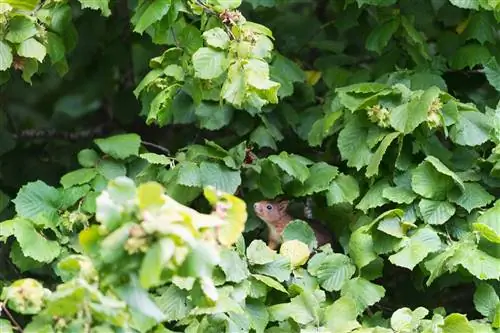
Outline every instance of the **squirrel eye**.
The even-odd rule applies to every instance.
[[[269,210],[272,210],[272,205],[267,205],[267,207],[265,207]]]

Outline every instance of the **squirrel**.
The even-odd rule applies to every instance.
[[[282,233],[285,228],[291,221],[296,220],[287,211],[289,200],[269,201],[265,200],[254,203],[254,210],[257,216],[267,224],[269,230],[268,245],[271,249],[275,250],[281,242]],[[324,225],[317,221],[309,220],[308,223],[314,231],[318,245],[318,247],[332,242],[332,237],[330,233]]]

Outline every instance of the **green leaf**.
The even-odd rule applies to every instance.
[[[365,227],[360,227],[353,232],[349,240],[349,254],[352,258],[357,267],[360,269],[366,266],[378,258],[377,254],[375,253],[372,235],[368,233]]]
[[[254,272],[256,273],[273,277],[281,282],[285,281],[290,278],[291,270],[291,265],[290,261],[287,257],[279,256],[278,259],[266,264],[262,265],[254,266]]]
[[[432,86],[425,91],[420,97],[412,99],[409,103],[398,106],[391,111],[390,116],[390,122],[392,127],[402,133],[408,134],[414,131],[422,122],[426,121],[429,108],[434,101],[439,97],[440,91],[438,87]]]
[[[451,218],[455,213],[455,207],[446,201],[437,201],[422,199],[419,204],[419,208],[423,218],[424,222],[434,225],[438,225],[443,224]]]
[[[368,165],[372,157],[372,153],[367,143],[368,135],[368,130],[363,125],[358,115],[357,117],[352,120],[348,121],[344,128],[340,131],[337,144],[343,160],[347,160],[347,165],[350,167],[354,167],[359,171],[363,166]]]
[[[221,260],[219,264],[226,277],[226,281],[238,283],[246,279],[249,275],[248,267],[246,262],[239,256],[237,252],[227,249],[223,249],[220,254]]]
[[[313,230],[308,223],[300,220],[294,220],[289,223],[285,228],[282,233],[283,241],[298,240],[308,245],[309,249],[313,249],[317,246],[317,242],[315,234]]]
[[[416,193],[426,198],[440,200],[445,199],[449,190],[453,188],[453,182],[452,178],[438,171],[428,162],[424,161],[416,168],[412,171],[412,190]]]
[[[246,86],[244,74],[241,68],[241,64],[238,62],[236,62],[230,66],[229,66],[227,78],[224,83],[220,94],[224,100],[230,103],[236,107],[236,108],[241,109],[244,101],[248,98],[245,93],[246,89]]]
[[[375,27],[370,33],[367,38],[365,45],[366,49],[376,52],[376,53],[381,54],[383,50],[387,45],[390,40],[399,27],[400,22],[396,19],[392,19],[380,25]]]
[[[221,75],[228,68],[228,63],[225,52],[218,51],[208,47],[202,47],[195,52],[192,57],[193,65],[195,72],[195,76],[202,79],[214,79]]]
[[[47,32],[47,51],[51,60],[52,63],[54,64],[64,59],[66,48],[65,50],[64,41],[56,34],[51,32]]]
[[[213,186],[218,190],[223,191],[229,193],[235,193],[238,187],[241,183],[241,176],[239,171],[235,171],[230,169],[223,165],[217,163],[209,162],[202,162],[199,167],[200,167],[201,177],[203,186]]]
[[[500,220],[497,218],[500,214],[500,201],[497,201],[495,206],[484,212],[477,220],[473,225],[473,229],[479,231],[481,235],[490,241],[495,243],[500,244]]]
[[[266,328],[269,321],[269,314],[265,306],[262,302],[257,300],[248,299],[246,300],[245,311],[249,317],[252,328],[255,329],[255,333],[264,333],[265,328]]]
[[[230,106],[226,104],[222,105],[218,103],[202,102],[195,108],[195,113],[198,118],[200,122],[200,127],[205,128],[209,130],[217,130],[222,128],[230,123],[233,117],[233,113],[234,109]]]
[[[217,27],[206,31],[202,35],[208,45],[215,48],[226,49],[228,48],[230,41],[228,34],[221,28]]]
[[[13,61],[12,51],[10,46],[6,43],[4,41],[0,41],[0,71],[3,71],[9,69]]]
[[[318,281],[323,289],[327,291],[337,291],[341,290],[345,283],[352,277],[356,270],[356,268],[352,263],[349,257],[345,255],[337,253],[326,253],[322,252],[312,257],[308,264],[308,268],[307,269],[310,274],[318,278]]]
[[[14,333],[11,323],[6,319],[0,319],[0,332],[5,333]]]
[[[45,57],[47,52],[46,47],[35,39],[34,38],[30,38],[25,40],[18,46],[17,53],[21,56],[27,58],[33,58],[37,60],[37,61],[41,63]]]
[[[320,162],[312,165],[309,169],[309,176],[303,184],[297,183],[297,186],[292,187],[292,194],[295,196],[306,196],[311,195],[315,193],[321,192],[327,189],[330,183],[338,174],[338,168],[330,165],[324,162]]]
[[[382,194],[385,189],[390,187],[389,183],[385,180],[380,180],[372,186],[361,200],[356,206],[356,208],[366,213],[370,209],[382,206],[388,202],[388,200],[384,198]]]
[[[485,252],[479,249],[474,245],[466,244],[458,247],[454,255],[449,261],[449,266],[452,267],[460,265],[466,269],[472,275],[481,280],[496,279],[500,279],[500,270],[497,268],[500,267],[500,259],[492,256]]]
[[[172,163],[172,159],[164,155],[153,153],[143,153],[139,155],[139,157],[145,160],[149,163],[151,164],[162,165],[166,166],[171,164]]]
[[[485,46],[475,43],[470,43],[472,44],[467,44],[459,48],[455,53],[449,60],[450,67],[455,70],[459,70],[463,69],[467,67],[472,68],[478,65],[487,63],[491,57],[489,50]]]
[[[388,200],[399,204],[409,204],[413,202],[417,197],[417,194],[414,193],[411,188],[409,188],[401,186],[396,186],[398,187],[393,187],[387,188],[383,190],[383,197]]]
[[[450,133],[450,138],[457,144],[467,146],[475,146],[485,143],[490,137],[490,133],[492,129],[491,123],[491,119],[482,113],[471,111],[461,111],[457,121],[451,128]]]
[[[99,148],[105,153],[116,159],[125,159],[131,156],[137,156],[138,154],[141,143],[141,139],[138,134],[131,133],[129,134],[123,134],[117,135],[102,139],[95,139],[94,141]]]
[[[57,209],[61,200],[61,195],[59,191],[41,181],[35,181],[37,182],[32,182],[25,185],[20,189],[16,197],[13,201],[15,205],[16,211],[20,216],[28,218],[36,217],[39,213],[45,213],[49,216],[53,216],[57,213]]]
[[[437,171],[452,178],[452,179],[455,183],[462,191],[465,189],[464,186],[463,181],[452,171],[446,166],[437,158],[433,156],[430,156],[426,157],[425,161],[430,163]]]
[[[147,251],[142,262],[139,272],[139,279],[142,287],[148,289],[160,285],[162,282],[161,276],[165,263],[168,263],[170,259],[174,254],[175,248],[174,242],[168,238],[163,238],[151,246]]]
[[[427,257],[428,254],[438,251],[442,245],[441,241],[437,233],[432,229],[428,227],[424,227],[417,230],[409,239],[407,244],[398,252],[390,256],[389,259],[392,263],[398,266],[413,270],[414,267]]]
[[[391,317],[390,321],[391,323],[391,327],[397,332],[409,332],[417,330],[419,327],[422,319],[426,317],[429,311],[421,306],[413,311],[408,308],[401,308],[395,311]]]
[[[360,324],[356,320],[358,315],[358,311],[356,303],[351,297],[347,296],[343,296],[339,298],[325,310],[327,321],[327,325],[330,331],[334,332],[343,333],[347,333],[352,331],[352,330],[360,327]]]
[[[283,242],[280,247],[280,255],[281,255],[289,259],[291,265],[294,269],[305,264],[309,258],[310,254],[310,250],[307,244],[301,241],[297,240],[289,240]]]
[[[132,15],[131,21],[134,26],[134,32],[141,34],[150,26],[154,23],[158,21],[167,14],[171,6],[172,0],[155,0],[153,1],[145,1],[141,2],[139,6],[137,6],[133,16]],[[91,1],[93,0],[86,0]],[[103,1],[105,0],[98,0]]]
[[[82,8],[89,8],[95,10],[99,10],[101,11],[103,16],[107,17],[112,14],[109,8],[109,0],[79,0],[81,4]]]
[[[453,313],[446,317],[444,321],[444,325],[442,327],[444,333],[474,333],[474,332],[467,319],[465,315],[456,313]]]
[[[476,310],[491,321],[494,319],[497,307],[500,303],[500,299],[494,288],[490,284],[482,282],[477,287],[473,299]]]
[[[450,0],[451,3],[455,6],[462,8],[470,9],[474,9],[477,10],[479,6],[478,0]]]
[[[86,184],[93,180],[97,176],[97,171],[93,168],[84,168],[75,170],[68,173],[61,177],[60,184],[66,189],[78,185]]]
[[[258,264],[259,265],[270,263],[275,260],[279,257],[276,251],[272,250],[261,240],[256,239],[252,241],[248,247],[246,253],[249,263],[252,265]]]
[[[28,17],[20,15],[14,17],[9,21],[8,30],[7,34],[5,35],[5,39],[13,43],[21,43],[26,40],[34,36],[37,32],[36,26],[34,21]]]
[[[177,168],[179,168],[179,171],[177,180],[178,184],[186,186],[195,187],[202,187],[202,182],[201,173],[200,169],[196,163],[188,161],[184,161],[177,165]]]
[[[160,293],[160,295],[154,298],[155,303],[157,304],[160,310],[164,313],[166,317],[166,321],[180,320],[184,318],[188,315],[190,311],[193,307],[191,303],[188,299],[189,292],[180,289],[173,284],[171,284],[168,288]]]
[[[366,175],[369,179],[373,176],[378,175],[379,170],[379,166],[386,151],[394,139],[396,139],[400,134],[396,132],[386,135],[373,155],[370,162],[367,167],[366,171]]]
[[[463,193],[458,190],[451,192],[449,196],[449,200],[464,208],[470,213],[474,209],[483,207],[491,203],[495,198],[483,188],[480,184],[474,183],[464,183],[464,189]]]
[[[299,295],[291,299],[291,303],[286,303],[278,304],[268,307],[271,321],[282,321],[291,318],[296,322],[304,325],[315,321],[319,321],[319,316],[318,312],[319,308],[319,303],[315,296],[304,292]]]
[[[3,0],[3,2],[12,6],[13,8],[18,9],[29,11],[31,11],[35,9],[37,5],[40,1],[38,0]]]
[[[272,155],[268,157],[268,159],[289,175],[303,183],[310,175],[309,171],[306,164],[299,158],[293,154],[289,154],[286,152],[282,152],[278,155]]]
[[[472,15],[469,20],[466,28],[463,35],[467,40],[471,39],[475,39],[481,43],[481,44],[485,44],[486,42],[495,43],[496,38],[495,33],[495,26],[496,24],[493,18],[493,16],[486,12],[479,12]]]
[[[274,164],[269,161],[265,160],[262,164],[262,170],[259,176],[258,183],[259,188],[263,195],[268,198],[273,198],[283,193],[283,188],[282,190],[279,174],[278,168]]]
[[[281,98],[289,96],[293,94],[294,88],[293,83],[298,82],[305,82],[305,74],[296,63],[286,58],[279,54],[276,54],[270,67],[270,78],[274,81],[280,83],[280,87],[278,91],[278,96]]]
[[[32,223],[24,219],[17,219],[14,228],[14,235],[21,248],[24,255],[40,262],[50,263],[56,258],[58,257],[61,251],[61,247],[57,241],[51,241],[46,239],[46,238],[36,231]]]
[[[328,206],[343,203],[348,203],[352,204],[358,197],[360,193],[358,182],[356,180],[353,176],[349,175],[340,174],[331,182],[329,187],[326,193],[326,197]]]
[[[286,294],[288,294],[288,291],[284,288],[282,284],[270,277],[258,274],[252,274],[252,277],[270,287]]]
[[[351,298],[355,301],[358,313],[362,313],[367,307],[373,305],[379,301],[384,297],[385,293],[385,289],[381,286],[374,284],[367,280],[361,277],[357,277],[346,282],[341,291],[341,296],[347,296]]]
[[[484,72],[489,83],[498,91],[500,91],[500,66],[494,57],[493,57],[485,64],[484,68]]]
[[[132,276],[128,284],[119,286],[114,288],[120,298],[126,302],[130,308],[135,310],[144,315],[152,318],[159,322],[164,321],[166,317],[165,316],[156,304],[151,298],[147,291],[141,287],[137,278]]]
[[[150,84],[156,80],[158,78],[164,74],[162,67],[157,69],[154,69],[148,72],[144,77],[139,83],[133,92],[136,97],[139,97],[140,93]]]

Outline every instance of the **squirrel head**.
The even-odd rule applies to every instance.
[[[274,225],[285,221],[283,220],[288,218],[287,208],[289,203],[288,200],[270,201],[265,200],[263,201],[259,201],[254,204],[254,210],[257,216],[261,219],[268,224]]]

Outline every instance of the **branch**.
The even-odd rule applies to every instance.
[[[3,310],[11,322],[14,326],[14,329],[20,332],[23,332],[23,330],[19,323],[17,322],[8,309],[5,305],[4,303],[0,302],[0,310]]]

